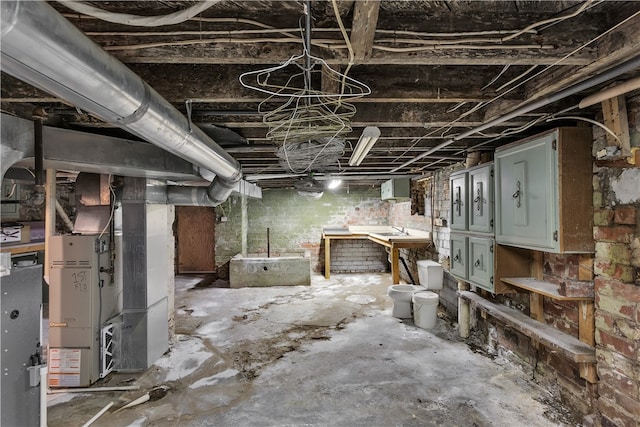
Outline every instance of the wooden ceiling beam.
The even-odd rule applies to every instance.
[[[350,40],[353,51],[355,62],[360,63],[371,57],[374,41],[376,28],[379,14],[380,4],[380,0],[362,0],[355,3],[353,20],[352,22]]]
[[[126,64],[145,63],[172,64],[245,64],[258,65],[283,63],[292,56],[300,53],[300,47],[296,45],[284,46],[272,44],[263,45],[193,46],[173,47],[169,46],[129,50],[119,50],[115,47],[109,52],[115,57]],[[435,48],[431,50],[415,52],[386,52],[374,50],[370,58],[361,60],[358,64],[375,65],[465,65],[471,66],[490,65],[548,65],[556,63],[571,51],[571,47],[559,46],[553,49],[541,49],[533,48],[521,49],[516,46],[511,49],[503,46],[494,49],[468,50],[464,48],[452,49]],[[591,50],[585,50],[562,61],[564,65],[585,65],[593,61],[596,53]],[[322,58],[330,65],[346,65],[348,61],[347,51],[327,52]]]

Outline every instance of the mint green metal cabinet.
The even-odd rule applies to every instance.
[[[468,170],[468,201],[468,206],[469,210],[468,215],[468,228],[470,232],[485,233],[493,233],[494,229],[494,186],[493,179],[494,169],[493,164],[488,164]]]
[[[450,273],[460,279],[468,279],[468,237],[464,235],[451,233],[450,238]]]
[[[585,128],[560,128],[497,149],[495,155],[496,239],[498,243],[519,247],[556,253],[593,252],[592,223],[593,219],[592,186],[591,131]]]
[[[490,238],[473,237],[469,237],[468,244],[469,245],[468,252],[469,281],[477,286],[492,292],[494,292],[494,240]]]
[[[467,174],[466,170],[452,173],[450,177],[450,189],[451,193],[450,210],[450,228],[453,230],[467,231],[468,227],[468,205],[467,182]]]
[[[409,178],[397,178],[388,180],[382,183],[381,188],[381,200],[402,199],[410,199],[410,182]]]

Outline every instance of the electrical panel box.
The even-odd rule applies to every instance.
[[[584,128],[560,128],[497,149],[495,155],[496,227],[495,236],[499,243],[519,247],[556,253],[577,253],[594,252],[593,230],[591,130]]]
[[[381,186],[381,200],[402,199],[410,199],[410,178],[395,178],[384,182]]]
[[[107,320],[118,314],[120,307],[121,281],[115,271],[110,275],[111,257],[108,248],[108,238],[101,238],[91,235],[71,235],[67,236],[52,236],[50,243],[51,256],[50,260],[49,319],[50,324],[49,333],[50,361],[49,368],[49,386],[57,387],[87,386],[99,379],[101,372],[101,344],[102,328]]]

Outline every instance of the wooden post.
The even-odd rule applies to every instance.
[[[458,316],[459,334],[461,338],[468,338],[470,334],[470,302],[460,297],[458,299]],[[458,291],[469,291],[469,283],[462,281],[457,281]]]
[[[594,303],[591,301],[579,301],[579,339],[584,342],[592,346],[595,346],[595,340],[594,307]]]
[[[531,317],[539,321],[544,323],[544,296],[534,292],[530,292],[530,317]]]
[[[391,250],[391,258],[392,280],[392,284],[400,284],[399,269],[399,249],[394,245],[392,245]]]
[[[324,254],[325,260],[325,279],[329,279],[330,277],[330,244],[331,240],[329,237],[325,237],[325,250]]]

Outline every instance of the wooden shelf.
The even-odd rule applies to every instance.
[[[34,252],[41,251],[45,250],[45,242],[38,242],[34,243],[12,244],[7,244],[0,246],[0,252],[9,252],[12,254],[18,254]]]
[[[544,282],[531,277],[507,277],[509,278],[502,277],[501,280],[507,284],[557,300],[574,301],[592,300],[595,298],[591,295],[577,296],[566,296],[559,293],[560,286],[554,283]]]
[[[581,377],[592,383],[597,381],[595,370],[595,347],[584,342],[555,328],[540,322],[515,309],[492,302],[473,292],[467,291],[458,291],[459,297],[475,305],[493,317],[530,338],[535,342],[541,343],[550,349],[561,354],[568,359],[580,365]]]
[[[515,329],[555,350],[562,352],[566,357],[575,362],[595,362],[595,348],[553,327],[537,321],[518,310],[499,304],[489,301],[477,294],[469,291],[460,291],[458,296],[467,300],[481,308],[494,317],[511,326]]]

